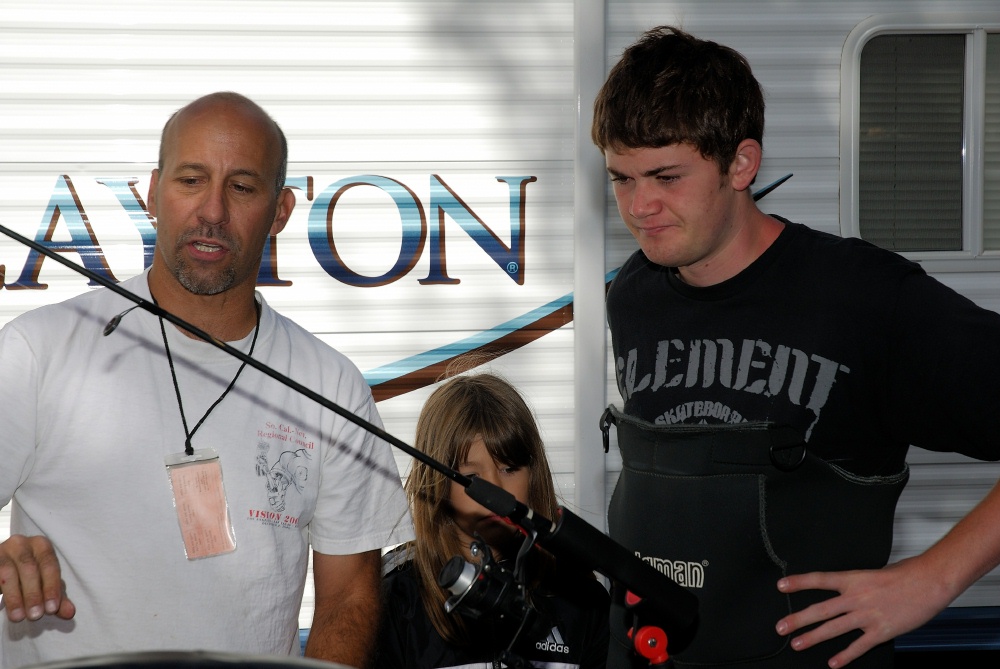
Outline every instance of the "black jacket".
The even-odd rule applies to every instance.
[[[433,627],[419,594],[419,584],[412,563],[407,562],[387,575],[383,581],[384,607],[375,665],[377,669],[499,668],[503,666],[498,655],[508,647],[514,631],[508,626],[481,619],[471,622],[473,639],[468,647],[459,648],[445,642]],[[608,621],[609,597],[604,587],[595,579],[584,578],[576,579],[558,578],[546,588],[532,592],[532,601],[543,617],[539,631],[527,638],[521,637],[514,653],[537,668],[550,667],[592,669],[605,669],[609,634]]]

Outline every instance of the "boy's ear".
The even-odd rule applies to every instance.
[[[733,188],[739,191],[746,190],[752,183],[760,167],[762,156],[762,147],[757,141],[750,139],[745,139],[739,145],[734,159],[730,166],[729,174]]]

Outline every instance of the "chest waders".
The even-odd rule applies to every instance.
[[[769,423],[657,426],[623,414],[610,406],[600,421],[607,447],[611,423],[616,425],[623,467],[608,509],[609,536],[698,596],[700,617],[691,640],[670,653],[679,666],[716,666],[774,658],[786,647],[790,638],[778,636],[774,627],[781,617],[831,596],[830,592],[810,591],[788,595],[779,592],[775,584],[782,576],[804,572],[878,568],[884,566],[890,553],[895,505],[908,477],[908,467],[893,476],[858,477],[811,454],[796,431]],[[623,593],[614,593],[611,614],[611,668],[632,666],[625,637]]]

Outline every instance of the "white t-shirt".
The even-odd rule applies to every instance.
[[[101,333],[110,319],[133,303],[104,288],[21,315],[0,332],[0,506],[13,499],[11,533],[48,536],[57,550],[67,593],[78,609],[70,622],[47,616],[36,622],[10,623],[0,614],[0,662],[6,667],[127,651],[179,649],[264,654],[298,654],[298,614],[305,581],[309,546],[324,554],[352,554],[395,544],[414,537],[391,447],[363,429],[247,365],[232,390],[195,431],[192,447],[219,452],[236,545],[235,552],[196,560],[187,560],[163,458],[184,451],[185,436],[158,318],[140,308],[128,314],[109,337]],[[253,357],[378,427],[382,426],[369,388],[352,362],[270,308],[257,296],[263,308]],[[241,362],[208,343],[192,339],[164,321],[189,430],[194,427],[235,376]],[[124,282],[122,286],[149,300],[145,274]],[[253,333],[232,346],[247,353]]]

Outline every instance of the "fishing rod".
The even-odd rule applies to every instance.
[[[447,466],[375,425],[272,368],[220,340],[156,304],[133,293],[107,278],[69,260],[38,242],[0,225],[1,233],[116,293],[135,304],[109,321],[104,331],[105,337],[113,331],[124,314],[135,308],[140,308],[175,325],[290,388],[385,441],[463,487],[469,497],[498,516],[509,519],[556,557],[564,557],[618,582],[643,601],[652,618],[669,633],[686,632],[692,628],[697,618],[698,601],[695,596],[599,530],[563,507],[558,507],[559,516],[554,521],[540,515],[505,490],[478,477],[468,477]]]

